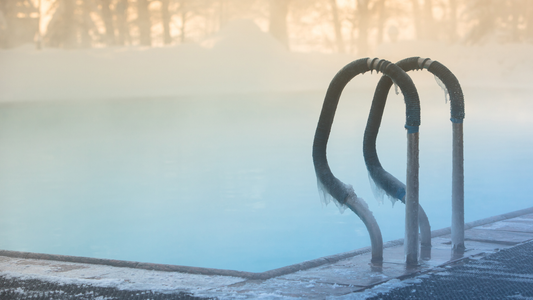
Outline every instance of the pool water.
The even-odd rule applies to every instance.
[[[0,249],[206,267],[258,272],[367,246],[370,241],[363,223],[349,209],[341,215],[335,205],[323,206],[319,199],[311,156],[311,146],[324,94],[312,92],[240,94],[98,101],[21,102],[0,104]],[[464,88],[466,103],[465,136],[465,212],[466,222],[531,206],[530,188],[533,165],[533,104],[529,101],[530,89],[468,88]],[[375,201],[362,156],[362,137],[373,89],[351,89],[341,99],[328,147],[328,157],[333,173],[344,182],[353,185],[357,194],[368,202],[381,228],[385,241],[403,237],[403,204]],[[442,91],[436,86],[419,89],[422,101],[422,124],[420,134],[420,200],[434,229],[451,226],[451,122]],[[377,146],[382,165],[401,180],[405,177],[405,139],[403,98],[391,92]]]

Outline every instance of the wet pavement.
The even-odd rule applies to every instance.
[[[370,254],[366,248],[342,254],[263,273],[228,273],[235,276],[218,275],[216,270],[211,274],[192,274],[128,267],[123,267],[27,258],[17,257],[17,253],[0,251],[0,261],[0,299],[24,299],[29,295],[35,295],[39,299],[193,299],[197,297],[228,299],[289,299],[293,298],[308,299],[467,299],[501,299],[509,296],[514,299],[526,299],[533,296],[533,242],[527,242],[533,240],[533,208],[531,208],[465,224],[465,241],[466,251],[462,254],[454,254],[451,249],[449,228],[433,231],[431,252],[423,253],[419,266],[406,267],[402,240],[386,243],[383,265],[370,265]],[[49,293],[50,297],[43,295],[46,289],[60,294]],[[24,283],[30,280],[33,285]]]

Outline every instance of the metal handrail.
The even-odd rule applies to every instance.
[[[451,114],[453,133],[452,208],[452,248],[456,251],[464,251],[464,184],[463,151],[463,137],[464,99],[461,87],[457,79],[450,70],[440,63],[427,58],[411,57],[395,63],[405,71],[426,69],[437,77],[444,85],[450,94]],[[388,93],[392,85],[391,78],[383,76],[377,85],[364,137],[364,155],[367,168],[371,177],[379,188],[392,197],[405,202],[406,188],[400,181],[383,169],[377,156],[376,147],[376,139]],[[419,217],[422,247],[431,247],[431,230],[425,213],[419,205]]]
[[[391,78],[400,88],[404,96],[406,107],[406,122],[408,145],[412,151],[408,151],[408,161],[412,163],[412,167],[408,170],[407,191],[407,207],[418,216],[418,133],[420,122],[420,107],[418,93],[410,77],[398,66],[388,61],[376,58],[363,58],[355,61],[347,65],[338,72],[332,80],[327,90],[314,138],[313,147],[313,159],[315,170],[319,183],[333,198],[339,205],[347,206],[362,219],[370,235],[372,246],[372,262],[381,262],[383,258],[383,245],[381,232],[375,219],[363,199],[357,197],[351,186],[345,184],[333,175],[327,161],[326,150],[331,128],[338,103],[342,92],[347,83],[356,76],[372,70],[376,70]],[[410,249],[407,254],[408,262],[417,261],[418,249]],[[408,237],[406,243],[418,245],[418,235],[414,237]],[[413,225],[418,232],[418,217],[416,217]],[[415,238],[413,242],[407,242]]]

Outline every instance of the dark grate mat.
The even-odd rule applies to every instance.
[[[69,299],[84,300],[94,299],[101,300],[116,300],[120,299],[145,300],[185,300],[210,299],[195,297],[185,293],[166,294],[147,291],[129,291],[108,287],[97,287],[89,285],[64,284],[54,283],[32,279],[25,280],[0,276],[0,299],[3,300],[61,300],[71,300]]]
[[[420,281],[411,285],[393,290],[387,293],[381,293],[369,299],[380,299],[384,300],[401,299],[492,299],[533,299],[533,242],[529,242],[487,256],[478,260],[471,259],[460,265],[453,266],[445,271],[418,277]]]

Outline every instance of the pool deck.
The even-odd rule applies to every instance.
[[[432,231],[432,247],[430,253],[422,253],[419,266],[407,267],[404,260],[403,240],[390,241],[385,244],[383,265],[379,266],[370,265],[370,253],[368,247],[262,273],[255,273],[159,265],[80,258],[54,256],[10,251],[0,251],[0,275],[21,280],[34,279],[63,284],[85,285],[99,287],[111,287],[123,290],[153,291],[166,294],[173,294],[182,292],[199,297],[215,297],[223,299],[252,299],[261,297],[269,299],[289,299],[293,298],[314,299],[332,298],[352,295],[356,298],[363,298],[365,292],[372,288],[392,281],[397,282],[460,262],[468,258],[479,258],[528,241],[533,240],[533,207],[465,224],[465,241],[466,251],[462,254],[452,254],[449,228]],[[72,262],[77,259],[85,263]]]

